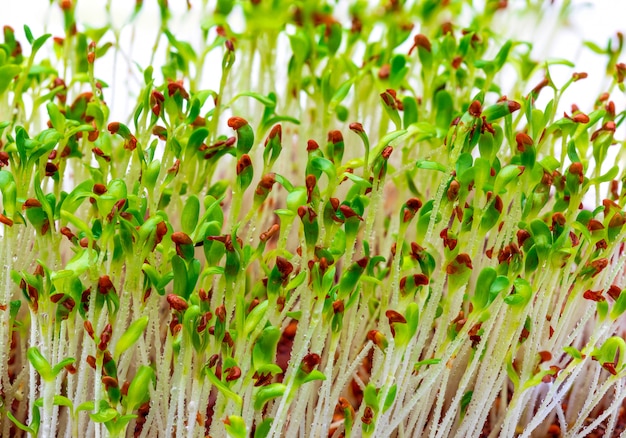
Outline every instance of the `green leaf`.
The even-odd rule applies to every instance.
[[[464,415],[472,399],[473,393],[473,391],[467,391],[463,396],[460,404],[461,416],[465,416]]]
[[[95,407],[95,405],[93,401],[87,401],[80,404],[80,405],[76,407],[76,412],[87,411],[93,411]]]
[[[294,58],[299,64],[303,64],[307,60],[309,56],[311,44],[307,36],[304,31],[298,28],[295,34],[291,35],[288,35],[290,44]]]
[[[275,108],[276,104],[276,101],[266,96],[256,92],[249,91],[245,91],[237,94],[231,101],[231,104],[238,99],[242,97],[250,97],[256,100],[262,104],[267,108]]]
[[[498,276],[493,282],[489,290],[490,296],[490,302],[502,291],[509,287],[510,283],[509,279],[505,276]]]
[[[273,422],[273,418],[265,418],[261,423],[257,425],[257,427],[255,431],[254,438],[266,438],[271,430],[271,426]]]
[[[161,171],[161,162],[158,160],[154,160],[149,163],[147,168],[144,172],[142,178],[143,183],[150,192],[153,192],[155,187],[156,182]]]
[[[355,76],[343,82],[337,89],[331,98],[329,105],[330,108],[334,108],[342,102],[347,96],[355,80]]]
[[[303,384],[306,383],[313,381],[320,380],[326,380],[326,376],[320,371],[316,369],[315,369],[305,376],[301,383]]]
[[[504,300],[508,305],[515,306],[523,307],[530,301],[532,294],[532,289],[529,283],[525,280],[521,278],[516,278],[513,283],[515,290],[515,292],[507,296]]]
[[[611,310],[610,315],[611,319],[616,320],[626,311],[626,288],[620,292],[620,293]]]
[[[305,205],[307,200],[307,193],[305,188],[301,187],[297,187],[291,192],[287,195],[286,202],[288,208],[291,212],[295,214],[300,206]]]
[[[334,182],[336,179],[336,172],[335,165],[329,160],[325,158],[321,157],[315,157],[311,160],[311,164],[314,169],[319,170],[323,172],[328,176],[329,180]]]
[[[482,114],[485,117],[486,121],[490,123],[508,115],[512,114],[515,110],[516,106],[510,101],[505,100],[485,108]]]
[[[390,68],[390,72],[389,79],[391,88],[396,89],[402,86],[404,80],[409,71],[409,70],[406,66],[407,57],[402,54],[397,54],[391,59]]]
[[[395,384],[393,385],[392,385],[388,392],[384,402],[383,405],[383,412],[386,412],[389,408],[393,406],[397,392],[397,385]]]
[[[107,408],[95,413],[89,413],[89,417],[96,423],[106,423],[116,418],[120,414],[117,410],[113,408]]]
[[[2,193],[2,197],[3,207],[8,217],[13,217],[16,209],[17,195],[17,189],[14,177],[11,173],[5,170],[0,170],[0,192]]]
[[[132,412],[136,408],[140,406],[150,399],[150,387],[155,383],[155,375],[154,371],[150,366],[142,365],[139,368],[129,386],[127,394],[124,398],[125,405],[128,412]]]
[[[618,372],[624,365],[624,359],[626,355],[626,341],[618,336],[613,336],[605,341],[600,348],[595,348],[591,356],[603,365],[606,363],[613,363],[617,360],[615,368]]]
[[[193,258],[188,262],[187,277],[187,284],[186,297],[189,297],[193,291],[195,287],[200,274],[201,269],[201,265],[198,259]]]
[[[73,358],[67,358],[62,360],[58,363],[52,368],[52,373],[55,378],[65,367],[74,363],[75,363],[75,359]]]
[[[227,433],[229,437],[234,438],[247,438],[247,430],[244,419],[239,416],[232,415],[228,417],[228,421],[224,423],[225,428]]]
[[[365,269],[365,266],[361,266],[358,262],[354,262],[346,269],[345,269],[339,281],[338,288],[338,299],[342,299],[347,298],[349,294],[351,294],[357,285],[359,280]]]
[[[51,381],[55,378],[50,364],[47,359],[43,356],[37,347],[30,347],[27,351],[27,357],[30,363],[45,381]]]
[[[363,394],[364,400],[367,406],[371,407],[375,412],[379,409],[378,389],[370,382],[366,387]]]
[[[539,264],[539,259],[537,249],[534,245],[533,247],[529,249],[526,256],[525,265],[525,269],[526,273],[530,273],[534,272],[537,268]]]
[[[194,130],[189,137],[187,144],[187,148],[191,149],[196,150],[200,147],[207,137],[209,133],[208,129],[201,127]]]
[[[414,368],[416,370],[423,366],[431,365],[435,365],[441,362],[441,359],[435,358],[431,359],[428,359],[420,361],[415,363]]]
[[[242,399],[239,395],[234,392],[226,385],[219,379],[217,377],[212,370],[206,367],[204,369],[207,376],[212,384],[217,387],[218,390],[224,395],[231,400],[235,402],[236,405],[241,406],[242,404]]]
[[[187,61],[196,61],[197,56],[193,48],[189,43],[182,41],[177,40],[171,32],[165,28],[164,32],[170,44],[175,47],[179,54],[185,57]]]
[[[0,66],[0,94],[3,94],[8,88],[10,84],[17,75],[19,75],[22,69],[21,66],[13,64],[8,64],[6,65]]]
[[[326,26],[324,36],[327,40],[327,47],[330,54],[335,54],[339,48],[341,44],[342,37],[343,31],[341,24],[337,22],[333,22]]]
[[[497,273],[495,269],[491,267],[485,267],[480,273],[476,281],[476,290],[474,295],[471,300],[474,310],[480,311],[486,307],[490,301],[490,289],[497,276]]]
[[[511,360],[511,355],[510,351],[507,355],[506,360],[506,371],[509,378],[513,384],[516,390],[519,386],[519,378],[518,371],[514,368],[512,358]]]
[[[261,333],[254,345],[252,353],[252,362],[255,369],[256,369],[264,365],[273,363],[276,352],[277,345],[281,335],[281,331],[278,327],[268,326]]]
[[[292,279],[289,282],[285,288],[287,290],[292,290],[300,286],[305,280],[308,274],[304,271],[302,271]]]
[[[261,320],[266,312],[269,304],[268,300],[264,300],[254,307],[247,316],[245,321],[244,328],[244,334],[247,336],[254,330]]]
[[[510,183],[515,180],[523,173],[524,169],[519,166],[513,165],[507,165],[499,171],[496,177],[494,184],[494,192],[498,194],[506,193],[506,186]]]
[[[237,157],[240,158],[243,154],[247,154],[251,149],[254,144],[254,132],[251,126],[247,123],[240,127],[236,130],[237,134]]]
[[[416,164],[416,168],[420,169],[433,170],[439,171],[445,173],[448,169],[442,164],[437,162],[425,160],[419,160]]]
[[[276,398],[283,396],[286,390],[286,385],[279,383],[271,383],[271,384],[261,387],[255,396],[254,405],[254,409],[258,411],[262,409],[266,403]]]
[[[586,41],[582,44],[586,47],[590,49],[597,54],[601,54],[602,55],[606,53],[606,49],[603,49],[596,44],[590,41]]]
[[[620,169],[618,165],[614,166],[606,173],[598,177],[591,180],[592,183],[602,183],[610,181],[615,179],[619,173]]]
[[[34,37],[31,30],[29,26],[25,25],[24,26],[24,31],[28,42],[32,45],[33,41],[34,41]]]
[[[560,167],[560,163],[555,157],[551,156],[547,156],[541,160],[540,159],[539,164],[547,171],[551,173]]]
[[[198,221],[200,209],[200,202],[197,196],[192,194],[188,198],[185,202],[182,212],[181,217],[181,225],[182,231],[189,235],[192,235],[196,228]]]
[[[441,90],[436,93],[435,98],[436,117],[436,124],[438,128],[447,131],[452,121],[453,109],[454,105],[452,97],[449,92],[445,90]]]
[[[6,414],[10,421],[14,423],[17,428],[21,430],[29,433],[33,436],[37,435],[36,431],[30,427],[29,427],[22,423],[14,416],[10,410],[6,410]]]
[[[417,101],[414,97],[408,96],[402,100],[403,106],[403,128],[406,129],[412,124],[417,123],[418,119],[418,112]]]
[[[10,308],[9,310],[10,318],[13,322],[14,321],[18,314],[19,310],[20,310],[22,301],[20,300],[14,300],[10,302]]]
[[[234,0],[218,0],[217,3],[216,12],[223,15],[228,15],[232,11],[234,4]]]
[[[186,296],[187,288],[187,268],[184,260],[178,255],[174,255],[171,260],[173,275],[174,273],[174,286],[173,290],[174,294],[184,298],[189,298]]]
[[[64,396],[59,395],[55,395],[53,399],[53,405],[69,407],[71,411],[73,408],[73,404],[71,400]],[[44,403],[44,402],[43,398],[40,398],[35,401],[34,405],[38,407],[43,407]]]
[[[94,250],[84,249],[76,254],[66,265],[65,270],[72,271],[75,276],[79,276],[85,272],[93,264],[96,259],[95,252]]]
[[[575,64],[571,61],[566,59],[560,58],[557,58],[553,59],[547,60],[545,64],[548,66],[555,65],[561,65],[569,67],[575,67]]]
[[[50,34],[46,34],[36,39],[32,44],[32,49],[31,56],[33,56],[43,45],[52,35]]]
[[[75,188],[58,204],[57,209],[72,214],[76,212],[76,211],[84,201],[93,195],[92,188],[93,190],[94,180],[88,179],[73,187]]]
[[[394,124],[397,130],[401,128],[402,124],[397,106],[395,102],[395,98],[390,92],[386,91],[380,94],[380,95],[384,111],[388,115],[390,119]]]
[[[145,330],[149,321],[149,316],[143,316],[132,323],[124,333],[119,339],[115,347],[114,358],[116,360],[120,357],[122,353],[132,346],[140,337]]]
[[[61,219],[75,226],[79,230],[84,233],[89,239],[93,239],[94,237],[91,230],[87,224],[76,216],[64,210],[61,210],[60,215]]]
[[[283,122],[288,122],[296,125],[300,125],[301,121],[295,117],[284,115],[275,115],[266,120],[263,125],[262,130],[266,130],[270,127],[276,124]]]
[[[539,254],[541,256],[545,255],[545,251],[549,248],[552,243],[552,234],[550,229],[546,223],[539,219],[534,219],[530,225],[531,233],[532,235]]]
[[[570,346],[565,346],[567,347],[563,347],[563,351],[570,355],[571,356],[575,359],[580,360],[582,360],[582,355],[580,351],[574,347]]]
[[[494,59],[494,64],[497,71],[501,70],[506,61],[513,44],[511,40],[507,40],[504,45],[503,45]]]

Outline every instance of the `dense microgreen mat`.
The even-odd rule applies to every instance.
[[[107,83],[103,61],[130,53],[120,31],[133,29],[136,40],[144,37],[138,24],[146,6],[139,0],[122,26],[89,27],[76,18],[77,1],[41,2],[63,20],[64,34],[40,34],[17,22],[4,27],[0,53],[0,425],[2,436],[318,437],[587,436],[596,430],[615,436],[623,429],[626,368],[623,313],[626,308],[623,120],[626,113],[613,99],[624,94],[621,33],[603,46],[585,44],[606,67],[606,78],[594,78],[567,60],[537,59],[532,42],[509,39],[496,31],[498,21],[512,18],[534,22],[551,12],[557,27],[571,10],[571,2],[434,0],[408,1],[188,1],[189,14],[201,17],[200,39],[189,41],[173,30],[171,5],[159,0],[150,65],[128,62],[129,75],[141,84],[126,114],[112,113],[108,101],[126,82]],[[575,97],[584,80],[606,86],[591,107],[577,107]],[[553,79],[555,70],[568,71],[566,81]]]

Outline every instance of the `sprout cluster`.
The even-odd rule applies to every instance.
[[[566,100],[587,74],[574,69],[565,84],[552,81],[551,68],[574,68],[568,61],[534,60],[531,42],[506,40],[492,31],[494,22],[512,13],[540,17],[549,6],[535,0],[514,11],[505,1],[488,0],[479,8],[471,0],[354,2],[322,2],[310,0],[189,1],[190,12],[204,17],[200,45],[179,39],[170,29],[171,12],[167,0],[159,0],[160,26],[150,66],[131,66],[143,85],[127,120],[112,119],[107,101],[110,91],[98,68],[100,59],[124,52],[119,30],[87,27],[76,20],[76,0],[62,0],[51,6],[61,10],[65,34],[34,36],[29,26],[4,26],[0,65],[0,434],[36,436],[327,437],[615,436],[626,428],[626,372],[625,169],[620,128],[626,114],[610,97],[625,91],[621,33],[604,48],[587,45],[606,59],[609,86],[591,108],[581,108]],[[139,0],[125,26],[132,28],[145,7]],[[220,78],[216,90],[201,87],[208,72]],[[504,75],[516,76],[512,89],[501,89]]]

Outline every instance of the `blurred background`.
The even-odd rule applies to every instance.
[[[530,0],[509,0],[507,12],[502,13],[495,32],[533,43],[533,59],[566,59],[575,62],[576,68],[556,65],[549,69],[555,83],[562,84],[570,78],[573,71],[588,73],[589,77],[571,87],[561,100],[562,110],[569,113],[571,104],[575,103],[584,111],[590,111],[599,93],[607,87],[606,61],[582,43],[586,41],[594,43],[603,49],[611,38],[615,40],[618,31],[626,32],[626,0],[599,0],[595,1],[573,0],[544,0],[542,16],[526,16],[521,11]],[[112,25],[101,41],[115,41],[114,35],[119,35],[120,49],[115,56],[112,49],[96,63],[96,77],[110,85],[104,92],[113,120],[127,120],[132,111],[136,95],[143,80],[139,69],[151,64],[150,56],[158,35],[160,23],[159,7],[156,0],[144,0],[141,10],[129,26],[136,2],[127,0],[83,0],[77,2],[77,21],[94,28]],[[10,25],[16,30],[18,37],[23,37],[22,25],[27,24],[36,37],[48,32],[55,36],[63,36],[63,18],[56,1],[38,0],[21,0],[17,2],[3,0],[3,9],[0,15],[0,25]],[[211,5],[203,11],[205,1],[189,0],[169,0],[171,14],[170,29],[178,39],[187,41],[194,45],[202,38],[201,24],[210,20]],[[211,64],[219,66],[221,59],[207,59],[202,87],[216,89],[220,78],[212,74]],[[161,60],[166,49],[167,38],[158,38],[158,47],[154,62]],[[617,90],[612,97],[618,109],[626,108],[625,94]],[[351,2],[339,0],[335,8],[340,11]],[[562,5],[567,5],[569,12],[565,18],[559,13]],[[479,8],[483,2],[474,0],[474,7]],[[500,78],[505,85],[508,78]]]

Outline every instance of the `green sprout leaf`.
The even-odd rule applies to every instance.
[[[127,412],[133,412],[138,407],[150,399],[150,387],[153,386],[156,378],[153,368],[149,366],[143,365],[138,368],[138,369],[128,388],[127,395],[123,398]]]
[[[148,324],[149,320],[148,316],[144,316],[132,322],[128,328],[120,338],[117,343],[115,349],[114,358],[119,358],[121,354],[133,345],[138,340],[145,330]]]
[[[53,380],[55,376],[53,372],[52,367],[50,364],[41,353],[37,347],[30,347],[27,352],[28,359],[31,364],[37,371],[44,380],[49,381]]]
[[[239,416],[230,415],[224,423],[226,431],[229,437],[236,438],[247,438],[247,430],[244,419]]]
[[[18,65],[10,64],[0,66],[0,95],[4,93],[9,87],[14,78],[22,72],[22,68]]]
[[[284,384],[280,383],[272,383],[259,389],[255,396],[254,407],[255,410],[261,410],[267,402],[268,402],[284,395],[287,388]]]

